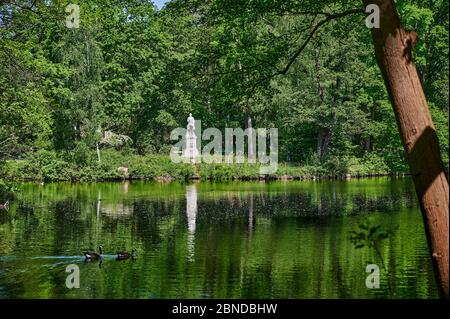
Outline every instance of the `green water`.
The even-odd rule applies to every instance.
[[[197,184],[128,182],[122,183],[21,185],[21,192],[8,211],[0,211],[0,298],[437,298],[437,293],[420,213],[410,179],[371,179],[336,182],[211,183],[203,182]],[[396,229],[394,234],[381,243],[382,262],[370,248],[356,249],[349,239],[349,233],[367,218],[387,229]],[[380,289],[367,289],[365,282],[368,275],[365,271],[368,264],[380,265]],[[95,248],[103,244],[105,255],[101,264],[96,262],[85,263],[80,251]],[[68,289],[66,285],[66,266],[76,264],[80,271],[80,288]],[[137,260],[116,261],[114,253],[119,250],[129,250],[137,248]]]

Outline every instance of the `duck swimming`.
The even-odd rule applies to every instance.
[[[103,246],[101,244],[99,247],[99,253],[97,253],[93,251],[84,251],[83,254],[85,257],[85,261],[90,261],[101,260],[102,258],[102,250]]]
[[[136,250],[134,247],[131,252],[131,253],[125,251],[117,252],[117,256],[116,260],[125,260],[130,258],[134,259],[135,258],[135,254]]]

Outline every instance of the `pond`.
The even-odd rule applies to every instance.
[[[0,211],[0,298],[377,298],[438,298],[421,215],[410,178],[378,178],[352,181],[288,182],[171,183],[137,182],[80,184],[60,183],[42,185],[22,183],[18,197],[7,211]],[[389,236],[379,243],[379,255],[370,247],[356,248],[348,237],[365,221],[388,231]],[[380,269],[380,288],[368,288],[366,266],[375,263]],[[79,266],[80,288],[66,288],[67,269],[69,265]],[[102,262],[85,262],[81,252],[88,249],[98,250],[99,244],[104,246]],[[117,261],[115,253],[121,250],[130,251],[136,247],[136,259]]]

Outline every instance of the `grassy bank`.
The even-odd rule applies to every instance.
[[[138,155],[112,150],[103,150],[101,163],[96,158],[95,152],[83,153],[58,153],[50,151],[41,151],[28,156],[21,160],[7,161],[3,167],[1,175],[3,179],[18,181],[42,181],[46,182],[61,181],[109,181],[125,179],[142,179],[166,181],[195,179],[210,180],[245,180],[268,179],[312,179],[358,177],[375,176],[407,173],[407,166],[400,166],[394,170],[387,165],[379,158],[358,159],[354,158],[341,159],[314,165],[300,165],[284,163],[280,163],[275,175],[261,176],[259,172],[260,164],[214,164],[198,163],[195,167],[190,164],[180,164],[172,163],[168,155]]]

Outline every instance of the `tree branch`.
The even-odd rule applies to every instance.
[[[9,5],[19,8],[21,10],[25,10],[35,14],[40,17],[43,18],[43,17],[40,12],[32,9],[37,9],[36,3],[37,5],[37,0],[33,0],[31,4],[29,6],[25,6],[17,3],[16,1],[0,0],[0,4]]]
[[[326,16],[326,18],[317,23],[310,33],[305,41],[299,48],[295,53],[289,60],[287,64],[284,68],[261,79],[256,82],[252,87],[253,88],[249,91],[253,93],[257,86],[270,79],[278,75],[282,75],[286,74],[292,65],[298,57],[306,47],[320,27],[325,24],[332,20],[340,18],[354,14],[364,13],[364,10],[359,8],[355,9],[351,9],[340,13],[333,14],[329,14],[324,12],[304,12],[304,14],[321,14]],[[302,14],[299,11],[298,14]]]
[[[278,71],[278,74],[286,74],[289,69],[294,62],[301,53],[306,47],[313,37],[314,35],[321,26],[330,21],[334,19],[336,19],[347,16],[352,14],[363,13],[364,13],[364,9],[350,9],[352,10],[345,11],[341,13],[335,14],[329,14],[323,13],[321,14],[326,14],[327,17],[319,22],[313,29],[306,40],[293,56],[292,56],[290,60],[286,66],[283,70]]]

